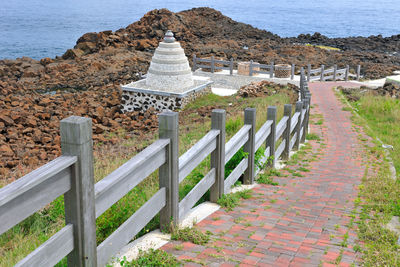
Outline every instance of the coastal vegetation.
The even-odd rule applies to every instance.
[[[359,141],[364,144],[367,159],[365,173],[359,188],[359,196],[355,201],[355,206],[350,224],[357,223],[358,229],[358,236],[362,244],[354,246],[354,250],[363,252],[362,262],[366,266],[398,266],[400,262],[400,256],[399,234],[388,229],[387,225],[395,216],[400,217],[400,181],[399,177],[400,165],[400,100],[392,97],[378,95],[374,92],[365,93],[359,90],[345,90],[345,95],[341,94],[342,100],[346,99],[351,101],[343,101],[350,106],[346,109],[353,112],[353,120],[359,133]],[[393,177],[389,161],[394,165],[398,177]],[[388,160],[386,152],[382,146],[382,142],[389,147],[388,152],[390,156],[390,160]],[[366,133],[374,139],[364,136],[362,132]]]

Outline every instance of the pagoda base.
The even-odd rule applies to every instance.
[[[148,88],[145,79],[122,86],[122,112],[143,111],[153,108],[157,111],[161,112],[167,110],[176,110],[184,108],[189,103],[198,97],[211,92],[212,81],[196,80],[194,85],[184,90],[180,90],[180,92],[166,91]]]

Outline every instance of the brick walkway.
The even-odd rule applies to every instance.
[[[307,153],[300,153],[300,158],[291,160],[286,168],[281,171],[281,177],[274,177],[275,181],[279,182],[279,186],[257,185],[252,198],[241,202],[240,206],[229,212],[221,209],[196,225],[202,231],[210,230],[213,234],[212,239],[205,247],[184,241],[182,249],[179,241],[172,241],[162,248],[185,262],[185,266],[349,266],[353,263],[358,266],[357,256],[353,248],[356,239],[356,235],[352,221],[353,202],[357,195],[357,186],[360,182],[364,172],[361,162],[361,149],[349,118],[350,113],[342,110],[342,105],[336,98],[331,88],[334,83],[313,83],[309,85],[312,93],[312,114],[309,132],[315,133],[321,137],[320,141],[309,141]],[[318,119],[323,124],[317,123]]]

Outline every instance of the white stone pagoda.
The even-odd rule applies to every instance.
[[[159,111],[168,110],[173,110],[183,108],[189,102],[193,100],[198,96],[206,93],[210,91],[210,87],[211,81],[199,80],[194,79],[188,60],[180,43],[176,41],[172,32],[168,30],[163,40],[155,51],[147,74],[145,79],[125,85],[121,86],[123,91],[122,97],[123,111],[126,112],[137,110],[146,110],[152,107]]]

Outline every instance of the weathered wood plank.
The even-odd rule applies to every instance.
[[[159,214],[161,230],[168,230],[171,225],[176,226],[179,221],[179,115],[177,112],[165,111],[159,115],[159,139],[168,139],[170,143],[166,150],[166,156],[167,158],[166,163],[160,166],[158,174],[159,174],[159,189],[164,188],[166,189],[166,202],[165,207],[161,209]]]
[[[282,137],[285,141],[285,146],[284,150],[282,154],[282,158],[285,160],[287,160],[289,159],[290,147],[290,140],[291,130],[290,132],[291,123],[292,105],[290,104],[285,104],[284,107],[284,116],[289,118],[288,119],[286,125],[285,130],[282,135]]]
[[[325,76],[325,78],[323,79],[327,80],[332,79],[333,81],[334,75],[328,75],[330,76]]]
[[[217,130],[210,130],[207,134],[194,145],[179,158],[179,183],[181,183],[187,175],[203,161],[211,152],[215,150],[217,142],[217,137],[221,131]]]
[[[300,140],[302,140],[303,135],[304,131],[304,127],[301,127],[300,134]]]
[[[46,266],[53,266],[56,264],[66,256],[72,251],[74,247],[73,240],[73,224],[68,224],[55,234],[26,257],[15,265],[17,267]]]
[[[214,184],[216,176],[216,172],[215,168],[212,168],[192,190],[183,198],[179,204],[179,217],[182,221],[183,218],[197,202],[207,191]]]
[[[49,170],[46,165],[40,168],[43,172],[38,172],[39,169],[34,172],[38,174],[37,179],[40,180],[40,183],[25,181],[18,183],[19,180],[4,187],[0,194],[2,197],[2,203],[0,206],[0,234],[5,232],[23,220],[42,208],[61,195],[70,190],[71,186],[71,177],[72,175],[70,167],[65,167],[74,163],[77,157],[63,157],[63,159],[58,160],[56,164],[50,164]],[[20,179],[26,179],[25,177],[36,179],[34,178],[32,173]],[[56,173],[55,166],[62,166],[63,169],[58,169]],[[23,186],[20,188],[16,187],[19,185]],[[15,194],[15,195],[11,196],[8,194]]]
[[[269,120],[273,122],[271,126],[271,132],[269,136],[267,137],[266,142],[266,147],[269,148],[270,154],[272,158],[272,159],[268,164],[269,167],[274,168],[275,166],[275,147],[276,143],[275,139],[276,135],[276,128],[277,114],[277,110],[275,106],[269,106],[267,109],[267,120]]]
[[[304,120],[306,113],[307,110],[306,109],[302,109],[301,120],[301,124],[305,123],[304,122]]]
[[[115,231],[105,240],[97,247],[97,260],[98,266],[105,266],[112,256],[116,254],[122,247],[129,243],[132,238],[142,229],[146,226],[149,221],[165,206],[166,202],[166,192],[165,188],[162,188],[152,197],[128,219]]]
[[[316,68],[318,69],[312,69],[310,72],[310,74],[316,74],[321,72],[321,68]]]
[[[283,140],[282,142],[277,149],[275,153],[275,156],[277,160],[279,159],[281,155],[284,150],[286,144],[286,140]]]
[[[245,170],[242,183],[246,185],[252,184],[254,183],[255,161],[255,154],[256,150],[255,150],[256,116],[256,109],[254,108],[246,108],[244,112],[244,124],[247,125],[251,125],[251,128],[249,132],[249,140],[245,143],[243,147],[243,151],[248,154],[248,168]]]
[[[215,66],[215,70],[230,70],[230,68],[228,65],[227,67],[221,66]]]
[[[211,124],[211,128],[214,129],[219,130],[220,132],[217,138],[217,145],[215,150],[211,154],[210,161],[211,169],[215,167],[215,182],[210,189],[210,201],[216,202],[222,197],[224,192],[225,170],[225,141],[226,135],[225,131],[226,127],[226,111],[222,109],[212,109]]]
[[[295,131],[297,133],[296,137],[297,136],[295,144],[295,149],[298,150],[299,150],[300,146],[300,138],[301,122],[301,115],[303,104],[303,102],[301,101],[297,101],[295,110],[299,115],[298,123],[297,123]]]
[[[273,123],[273,121],[269,120],[267,120],[257,132],[255,138],[255,150],[257,151],[265,141],[271,132],[271,126]]]
[[[197,64],[197,68],[210,69],[212,68],[210,67],[212,66],[208,65]]]
[[[275,141],[277,141],[281,136],[286,128],[288,119],[289,119],[288,116],[284,116],[278,124],[276,128],[276,134]]]
[[[294,145],[295,145],[297,137],[297,133],[296,131],[290,141],[290,150],[292,150]]]
[[[257,68],[257,67],[259,68],[266,69],[270,70],[271,66],[271,65],[264,64],[254,63],[253,64],[253,68]]]
[[[215,63],[218,64],[224,64],[228,65],[232,62],[231,61],[219,60],[215,60]]]
[[[210,63],[211,63],[211,59],[207,59],[197,58],[197,60],[196,58],[197,62]]]
[[[225,165],[232,157],[247,141],[249,137],[248,134],[251,127],[250,125],[245,125],[226,143],[225,148]]]
[[[166,159],[165,147],[169,144],[169,139],[161,139],[156,141],[151,145],[139,153],[134,157],[125,163],[116,170],[95,184],[96,214],[96,219],[115,203],[163,164],[165,163]]]
[[[63,155],[70,156],[77,156],[79,161],[70,168],[73,170],[71,180],[71,189],[64,194],[65,220],[66,224],[70,224],[74,225],[74,249],[67,255],[67,262],[68,266],[97,266],[96,237],[96,228],[92,226],[96,225],[95,208],[94,185],[94,170],[92,130],[92,119],[78,116],[71,116],[60,121],[61,150]]]
[[[225,180],[224,190],[225,194],[229,193],[232,186],[239,178],[244,172],[247,169],[248,165],[248,158],[244,158],[238,165]]]
[[[253,73],[264,74],[270,74],[270,71],[265,71],[259,70],[261,71],[253,70]]]
[[[320,76],[311,76],[310,79],[310,81],[320,80]]]
[[[0,206],[1,206],[15,198],[45,181],[73,164],[77,161],[77,156],[61,156],[46,164],[33,171],[13,182],[7,185],[0,189]]]
[[[291,122],[290,133],[292,133],[296,126],[298,122],[300,116],[300,112],[295,112],[293,116],[292,117]]]
[[[334,72],[334,68],[332,68],[324,70],[324,74],[327,75],[325,74],[333,73]]]

